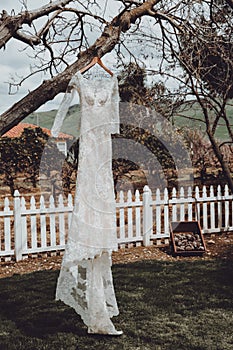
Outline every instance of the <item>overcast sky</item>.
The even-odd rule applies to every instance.
[[[34,89],[45,79],[44,75],[37,75],[26,81],[17,93],[13,95],[8,95],[8,82],[17,75],[20,76],[24,76],[30,72],[30,66],[33,62],[27,55],[31,50],[21,51],[25,48],[25,44],[22,44],[14,39],[11,39],[6,46],[6,50],[0,52],[0,113],[5,111],[29,92]],[[0,12],[5,9],[9,14],[13,9],[16,14],[24,9],[20,0],[0,0]],[[105,10],[112,18],[116,13],[116,5],[118,8],[119,4],[116,0],[106,0],[107,7]],[[49,2],[49,0],[26,0],[28,8],[31,9],[38,8]],[[46,105],[41,107],[40,110],[44,110],[57,109],[62,96],[60,96],[49,102]],[[101,4],[105,4],[105,0],[99,0]]]

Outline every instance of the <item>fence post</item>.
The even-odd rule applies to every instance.
[[[22,237],[21,218],[21,203],[20,194],[18,190],[15,190],[14,195],[14,233],[15,249],[15,253],[16,261],[22,260]]]
[[[146,185],[143,190],[143,245],[145,246],[149,246],[150,244],[150,239],[152,232],[153,234],[152,221],[152,215],[151,196],[151,192],[150,188]]]
[[[169,223],[169,197],[168,190],[169,189],[165,188],[164,193],[164,234],[170,235],[168,234],[170,234]]]

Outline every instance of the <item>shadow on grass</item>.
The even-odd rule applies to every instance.
[[[125,333],[120,337],[87,335],[85,326],[78,315],[70,308],[61,303],[54,300],[56,282],[59,272],[45,271],[24,275],[18,275],[0,280],[0,349],[19,350],[37,349],[92,350],[148,350],[227,350],[233,349],[233,264],[227,261],[179,261],[170,263],[166,262],[150,261],[118,265],[113,266],[114,279],[120,311],[120,315],[113,320],[117,329],[122,329]]]
[[[227,246],[224,246],[224,249],[222,251],[218,252],[218,257],[221,259],[227,259],[232,261],[233,264],[233,243],[227,243]]]

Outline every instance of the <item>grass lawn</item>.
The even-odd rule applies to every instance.
[[[15,275],[9,278],[0,279],[0,349],[5,350],[38,350],[42,349],[57,350],[154,350],[233,350],[233,262],[220,260],[198,261],[182,261],[172,262],[148,261],[126,264],[113,265],[113,272],[120,312],[119,316],[112,319],[117,329],[122,329],[125,333],[120,337],[90,335],[86,334],[86,328],[79,317],[73,310],[62,303],[54,301],[56,281],[58,275],[58,271],[45,271],[22,275]]]

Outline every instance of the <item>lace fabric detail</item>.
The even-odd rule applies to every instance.
[[[60,130],[61,130],[64,119],[67,113],[74,96],[74,89],[72,89],[70,93],[66,93],[64,96],[61,104],[56,115],[56,117],[53,125],[51,131],[51,135],[54,137],[58,137],[59,135]]]
[[[117,251],[117,246],[116,244],[115,249],[99,246],[99,248],[95,246],[90,247],[92,246],[85,244],[81,244],[81,243],[74,240],[70,237],[69,236],[68,240],[63,258],[62,265],[66,267],[71,267],[76,264],[80,263],[80,256],[82,260],[93,259],[98,256],[100,256],[104,253],[108,253],[111,256],[112,251]]]
[[[69,229],[68,239],[56,290],[56,299],[62,301],[76,310],[88,327],[90,333],[113,334],[119,334],[109,318],[119,313],[115,296],[111,270],[111,254],[113,250],[117,250],[116,219],[115,215],[116,209],[112,171],[112,148],[111,133],[119,133],[119,105],[118,82],[115,76],[103,81],[88,81],[78,72],[72,79],[69,86],[78,92],[80,97],[81,113],[79,148],[79,161],[74,208]],[[64,119],[63,113],[66,113],[73,94],[69,94],[69,97],[64,97],[63,101],[64,105],[60,107],[53,126],[53,134],[57,135]]]
[[[109,253],[104,253],[100,256],[95,258],[96,259],[83,260],[70,267],[62,266],[58,281],[56,293],[56,300],[61,300],[68,305],[75,309],[75,310],[81,317],[86,325],[98,333],[107,333],[112,332],[116,329],[111,322],[110,318],[119,314],[118,306],[116,301],[112,277],[111,270],[111,259]]]

